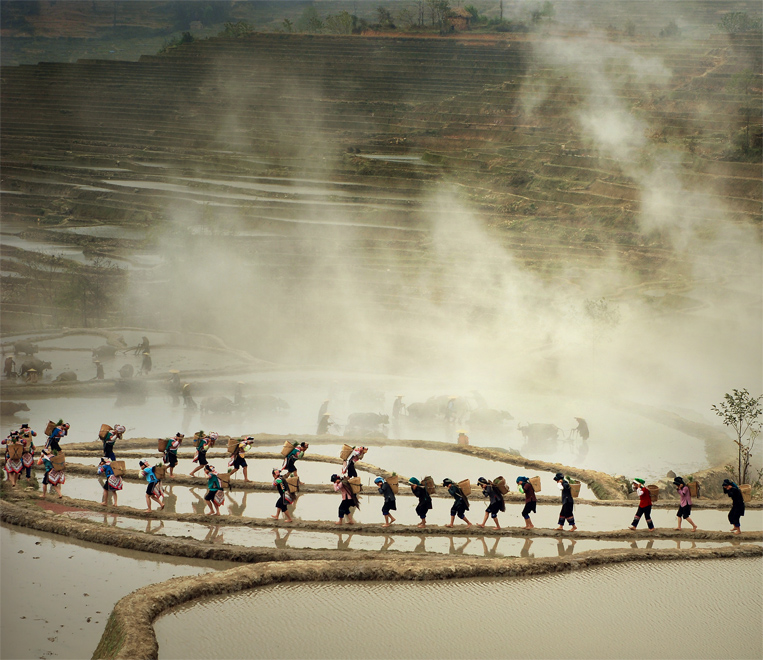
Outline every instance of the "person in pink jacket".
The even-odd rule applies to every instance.
[[[696,531],[698,527],[695,525],[690,516],[692,505],[692,501],[690,491],[688,485],[686,485],[681,477],[675,477],[672,483],[676,486],[680,499],[680,505],[676,513],[677,519],[677,524],[676,531],[681,529],[682,520],[686,520],[693,527],[692,531]]]

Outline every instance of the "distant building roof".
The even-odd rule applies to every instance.
[[[472,14],[463,8],[459,7],[451,10],[450,14],[452,17],[465,18],[473,18]]]

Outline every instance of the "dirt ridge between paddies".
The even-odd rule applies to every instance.
[[[396,525],[392,528],[383,528],[381,522],[337,526],[334,521],[313,521],[295,520],[290,523],[280,520],[232,516],[219,517],[193,513],[183,514],[144,510],[121,506],[103,506],[98,502],[65,497],[55,502],[71,508],[144,520],[161,520],[221,526],[282,529],[332,533],[342,532],[368,536],[469,537],[571,538],[579,540],[616,541],[650,540],[659,539],[714,542],[725,541],[763,543],[763,530],[748,530],[736,535],[728,531],[704,530],[692,532],[687,529],[662,528],[633,531],[625,528],[606,531],[578,530],[574,532],[552,528],[535,527],[531,529],[507,526],[500,529],[459,526],[451,528],[440,525],[431,525],[421,528],[416,525]],[[35,493],[4,494],[2,517],[6,522],[36,529],[42,529],[37,525],[44,525],[44,531],[74,536],[83,540],[120,546],[129,549],[205,559],[214,559],[226,561],[253,561],[271,548],[258,548],[254,556],[248,553],[252,548],[225,544],[221,546],[185,537],[175,537],[106,527],[98,521],[76,520],[64,515],[54,515],[39,508],[40,501]],[[104,537],[96,530],[112,530],[127,533],[126,537]],[[164,546],[155,542],[161,539],[181,544]],[[56,531],[55,520],[62,521],[61,531]],[[374,551],[354,550],[367,556]],[[295,558],[301,558],[304,551],[298,549]],[[283,560],[291,555],[277,555]],[[406,554],[402,551],[388,550],[395,553]]]
[[[572,558],[514,559],[457,558],[435,559],[423,562],[413,558],[386,560],[375,559],[354,562],[323,560],[304,562],[298,564],[278,562],[244,566],[199,576],[175,578],[140,589],[120,599],[114,607],[93,658],[111,659],[158,658],[159,649],[152,623],[162,614],[195,598],[222,595],[284,582],[331,581],[413,581],[487,577],[507,578],[565,572],[633,561],[661,561],[756,557],[763,556],[763,548],[759,546],[684,551],[670,550],[610,550],[585,552]]]

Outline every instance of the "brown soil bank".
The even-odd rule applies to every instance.
[[[529,561],[522,559],[451,559],[423,561],[413,559],[397,560],[376,560],[359,562],[313,561],[296,565],[279,562],[234,568],[208,575],[186,578],[176,578],[138,590],[120,600],[112,612],[100,643],[94,653],[94,658],[158,658],[158,646],[152,622],[164,612],[196,598],[232,593],[285,581],[373,581],[432,580],[485,577],[499,577],[506,578],[555,573],[630,561],[725,558],[763,556],[763,548],[754,545],[735,548],[697,550],[686,552],[671,550],[615,550],[582,553],[574,558],[552,558]]]
[[[60,516],[52,517],[39,509],[36,495],[27,498],[23,495],[12,495],[12,502],[3,503],[2,515],[9,523],[66,535],[97,543],[103,543],[130,549],[187,557],[244,562],[272,560],[269,548],[252,549],[229,545],[220,547],[207,542],[146,534],[115,528],[105,528],[98,522],[75,520]],[[716,530],[678,531],[671,528],[646,529],[636,532],[626,529],[603,531],[578,530],[574,532],[538,527],[528,530],[523,527],[484,528],[472,527],[447,527],[435,525],[420,528],[414,525],[396,525],[393,530],[381,527],[381,523],[357,523],[351,526],[351,533],[369,536],[484,537],[569,538],[593,540],[630,541],[641,539],[673,539],[699,541],[763,542],[763,531],[745,531],[738,535]],[[162,511],[147,512],[129,507],[104,507],[95,502],[65,497],[58,501],[68,508],[110,513],[145,520],[170,520],[189,523],[210,524],[208,515],[167,513]],[[270,519],[226,516],[215,520],[216,524],[234,527],[271,528],[333,533],[349,530],[349,526],[340,529],[331,521],[296,521],[289,523]],[[291,550],[277,557],[282,560],[305,558],[309,550]],[[373,555],[373,552],[362,551],[364,557]],[[160,543],[164,538],[168,541],[167,545]]]

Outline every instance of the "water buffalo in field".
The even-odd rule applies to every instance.
[[[23,411],[30,411],[30,409],[26,403],[20,403],[9,401],[2,401],[0,404],[0,416],[11,416],[18,412]]]
[[[45,369],[52,369],[52,364],[48,361],[43,361],[36,358],[32,358],[32,359],[24,361],[21,366],[20,375],[24,375],[31,369],[35,369],[41,376]]]
[[[116,355],[117,348],[113,346],[104,344],[92,350],[93,357],[100,360],[106,358],[112,358]]]
[[[226,397],[220,396],[213,397],[206,397],[201,401],[200,410],[202,414],[208,413],[229,414],[236,410],[236,406],[232,400]]]
[[[558,441],[560,428],[553,424],[538,423],[534,423],[523,426],[518,424],[518,429],[522,434],[527,442],[536,445],[544,445],[552,441]]]
[[[471,410],[471,406],[466,398],[449,395],[440,395],[431,397],[426,401],[436,406],[438,415],[448,422],[463,422],[466,418]]]
[[[380,435],[386,437],[386,427],[389,423],[389,417],[387,414],[369,413],[351,413],[348,418],[344,433],[345,436],[376,436]]]
[[[14,354],[20,354],[22,353],[28,356],[33,355],[39,351],[39,346],[27,340],[23,340],[14,343]]]
[[[468,421],[471,426],[476,428],[480,427],[485,428],[500,426],[505,421],[509,421],[514,419],[512,415],[506,411],[487,408],[482,408],[475,410],[470,413]]]
[[[428,402],[415,402],[407,405],[408,416],[411,420],[419,422],[431,422],[437,420],[438,412],[436,404]]]
[[[58,375],[54,380],[54,382],[73,382],[78,380],[77,374],[73,371],[65,371]]]

